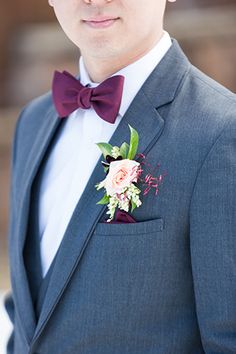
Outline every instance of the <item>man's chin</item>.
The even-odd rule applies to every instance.
[[[116,45],[111,45],[111,43],[106,43],[108,42],[100,41],[102,42],[97,42],[95,43],[85,50],[81,50],[82,53],[85,53],[91,57],[99,59],[107,59],[119,56],[119,50]]]

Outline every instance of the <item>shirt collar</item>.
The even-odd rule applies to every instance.
[[[171,39],[169,35],[166,31],[163,31],[163,35],[156,45],[144,56],[139,59],[126,67],[113,74],[112,76],[119,75],[123,75],[125,78],[122,99],[119,114],[123,117],[128,108],[136,95],[146,80],[154,69],[159,63],[168,51],[172,44]],[[91,87],[95,87],[99,84],[92,82],[85,67],[84,62],[82,56],[79,61],[80,75],[80,81],[84,86],[88,85]]]

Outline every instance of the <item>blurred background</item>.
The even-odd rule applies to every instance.
[[[77,74],[79,52],[64,35],[55,20],[53,9],[48,6],[47,0],[34,1],[30,0],[21,0],[7,1],[1,0],[0,25],[0,149],[0,181],[1,185],[0,196],[0,325],[2,329],[4,315],[1,309],[1,300],[4,293],[10,289],[7,255],[7,230],[9,179],[11,144],[15,123],[20,110],[30,99],[50,89],[52,76],[55,69],[60,70],[67,70]],[[185,52],[192,62],[204,72],[230,89],[236,92],[236,0],[177,0],[177,3],[168,3],[165,26],[169,33],[179,41]],[[0,354],[5,353],[1,348]]]

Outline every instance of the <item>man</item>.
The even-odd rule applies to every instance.
[[[81,51],[80,70],[80,85],[76,97],[76,106],[69,112],[72,89],[66,91],[69,101],[61,101],[58,93],[65,82],[73,80],[68,74],[55,74],[53,96],[49,93],[31,102],[23,111],[18,121],[14,141],[11,206],[10,251],[12,294],[6,301],[6,306],[14,326],[14,332],[8,345],[8,353],[15,354],[163,354],[236,353],[236,241],[235,193],[236,173],[236,100],[233,94],[206,76],[191,65],[176,42],[162,29],[166,0],[49,0],[63,29]],[[96,143],[110,141],[112,146],[119,146],[130,138],[128,124],[137,130],[140,137],[138,151],[146,156],[147,165],[156,166],[166,175],[157,195],[151,191],[142,200],[142,205],[133,212],[132,217],[135,222],[107,223],[107,206],[96,204],[103,194],[94,188],[104,177],[100,153]],[[91,102],[94,86],[100,93],[110,80],[124,79],[121,104],[112,123],[100,117]],[[104,101],[97,104],[106,116]]]

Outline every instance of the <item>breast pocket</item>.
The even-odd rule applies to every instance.
[[[98,223],[95,229],[94,234],[94,235],[101,236],[127,236],[133,236],[143,234],[150,234],[154,233],[161,232],[164,230],[164,221],[161,217],[156,219],[133,223],[116,224],[106,223]]]

